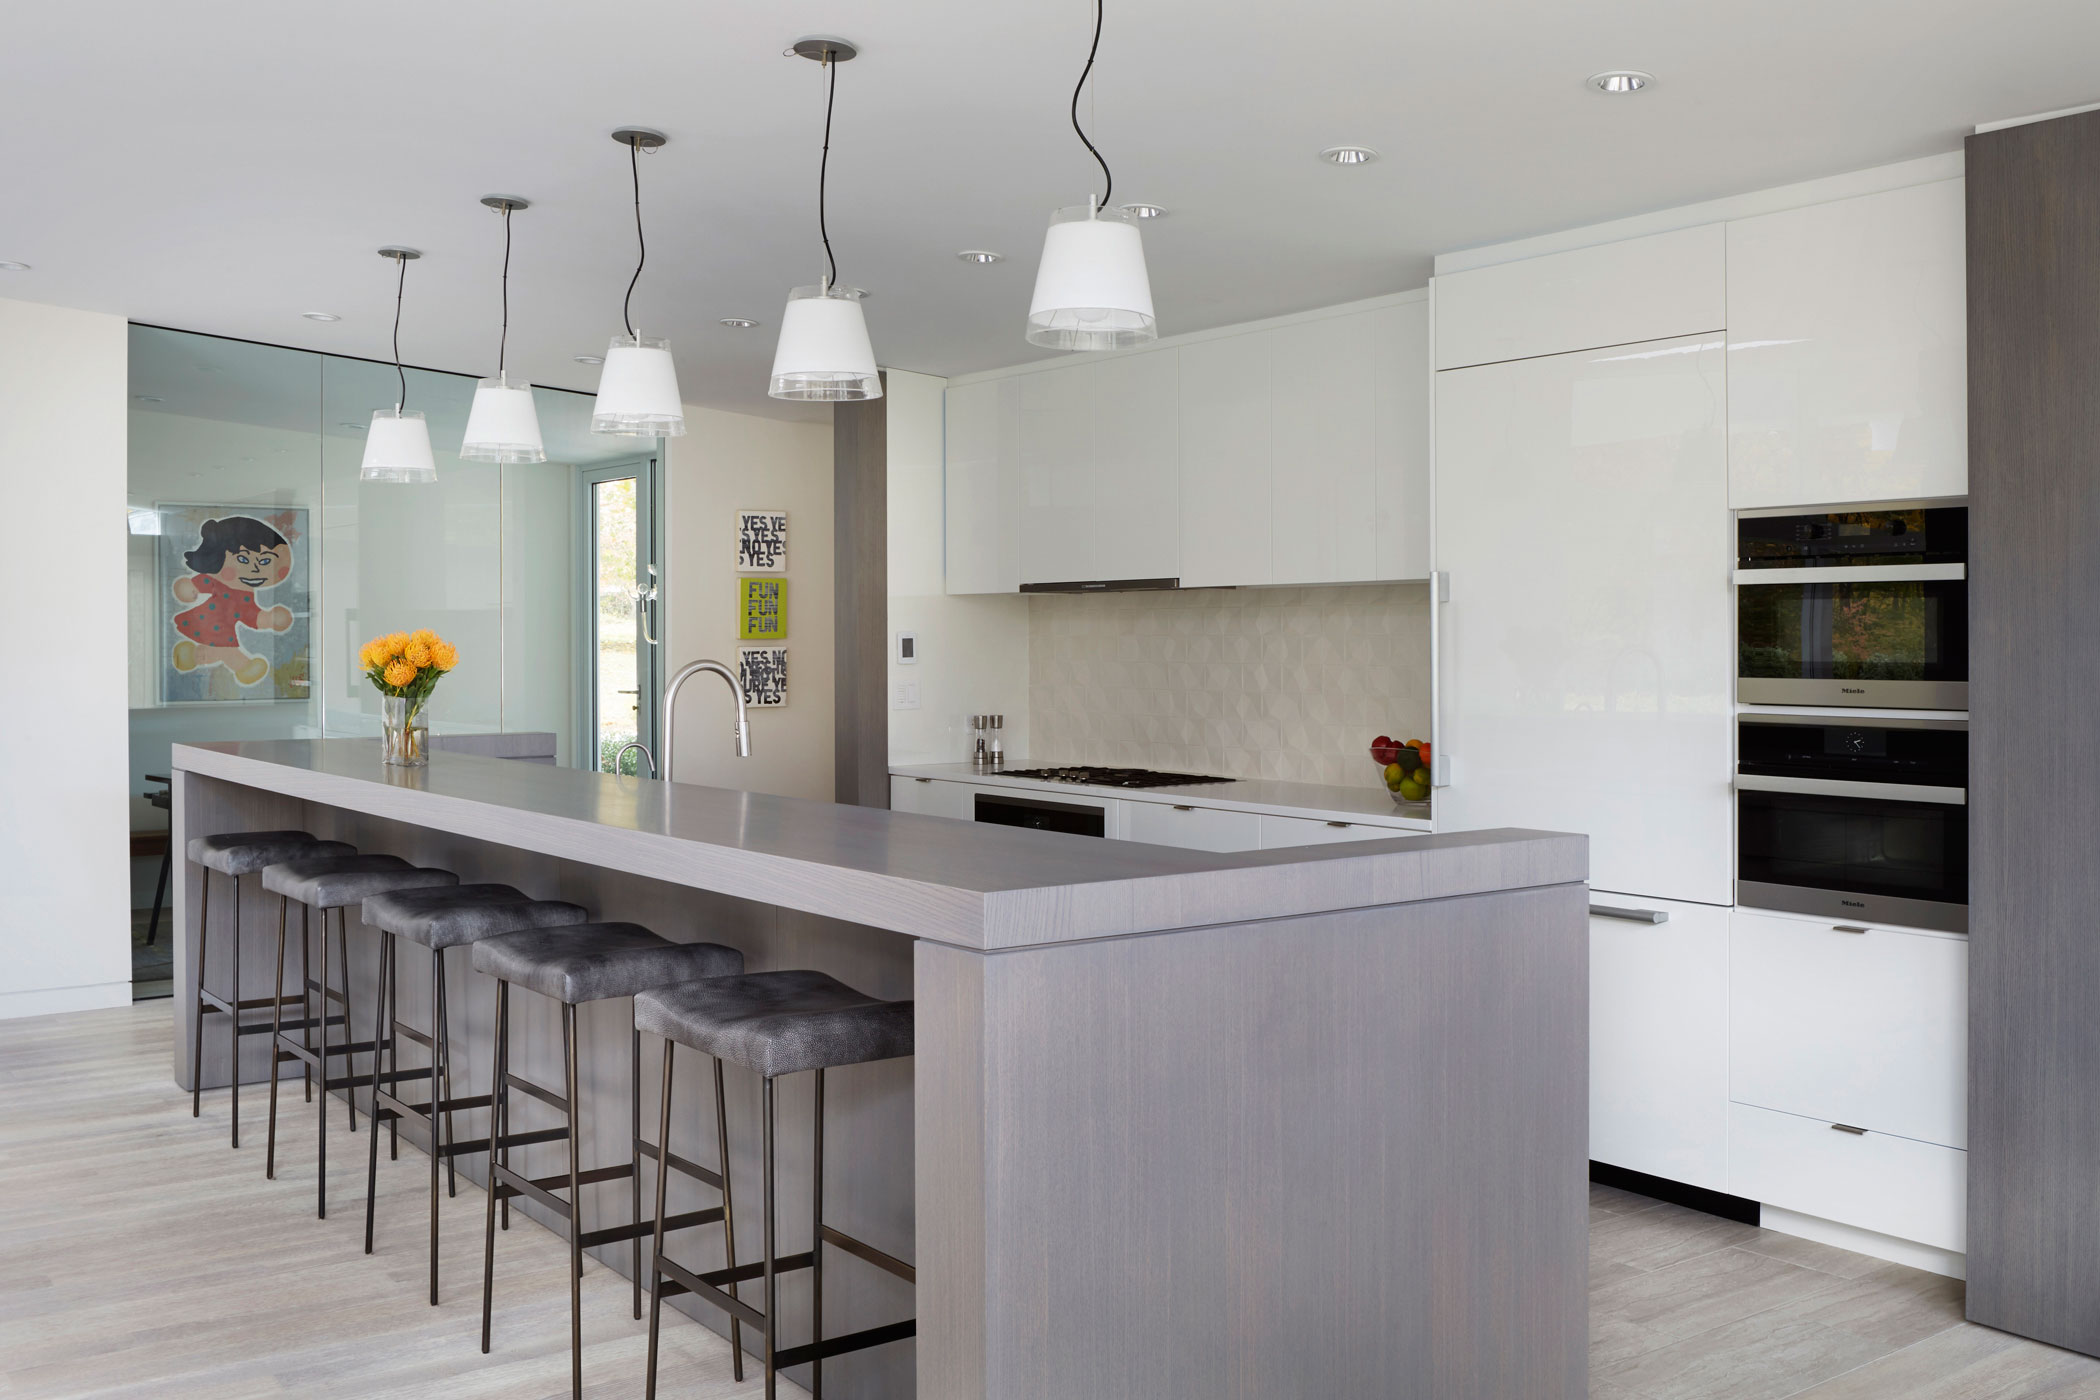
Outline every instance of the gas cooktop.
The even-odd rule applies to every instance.
[[[1233,780],[1223,777],[1165,772],[1141,769],[1080,766],[1058,766],[1033,769],[1003,770],[1007,776],[1099,786],[1136,789],[1227,782]]]

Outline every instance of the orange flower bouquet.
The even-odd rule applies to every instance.
[[[409,767],[427,766],[429,753],[427,726],[420,722],[422,711],[439,679],[457,665],[458,649],[427,628],[410,633],[395,633],[372,639],[361,648],[359,660],[373,686],[381,693],[384,757],[387,764]]]

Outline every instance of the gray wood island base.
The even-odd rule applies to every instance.
[[[1587,850],[1582,836],[1507,830],[1231,854],[1192,852],[441,753],[423,770],[386,770],[373,740],[178,745],[173,752],[175,849],[195,835],[293,827],[643,925],[674,941],[710,940],[743,950],[750,970],[814,967],[879,998],[916,998],[916,1058],[833,1071],[826,1097],[826,1222],[917,1265],[915,1289],[847,1257],[825,1268],[828,1336],[917,1315],[918,1338],[827,1362],[827,1395],[945,1400],[1568,1400],[1587,1393]],[[623,1000],[580,1008],[584,1167],[629,1159],[630,1009]],[[781,1081],[781,1250],[808,1248],[809,1086]],[[494,987],[462,970],[450,988],[456,1093],[487,1091]],[[758,1240],[758,1083],[731,1066],[727,1096],[739,1243]],[[261,1120],[269,1068],[267,1036],[243,1036],[241,1073],[259,1190],[311,1191],[310,1163],[279,1163],[279,1181],[261,1180]],[[277,903],[249,881],[241,911],[243,996],[263,997],[275,964]],[[559,1034],[551,1007],[514,1000],[514,1067],[542,1084],[559,1082]],[[479,1259],[445,1257],[440,1302],[460,1314],[460,1366],[478,1364]],[[329,1154],[338,1209],[313,1227],[356,1252],[363,1146]],[[189,999],[177,994],[176,1082],[228,1083],[227,1027],[207,1024],[203,1065],[190,1064]],[[378,937],[351,922],[354,1039],[371,1035]],[[671,1150],[713,1163],[712,1097],[681,1094]],[[201,869],[189,865],[176,889],[176,985],[191,986]],[[230,885],[214,885],[210,958],[219,985],[229,976]],[[589,1227],[629,1220],[628,1183],[585,1187]],[[783,1340],[808,1337],[807,1272],[783,1276]],[[720,1267],[720,1231],[706,1228],[669,1247],[701,1268]],[[401,978],[402,1016],[428,1025],[427,978]],[[643,1118],[654,1136],[658,1043],[644,1048]],[[673,1175],[670,1212],[715,1204],[713,1194]],[[566,1151],[556,1142],[517,1153],[528,1173],[554,1172]],[[598,1263],[626,1273],[628,1248],[612,1245]],[[305,1112],[292,1065],[279,1094]],[[461,1117],[460,1137],[488,1131],[479,1111]],[[691,1314],[725,1331],[712,1307]]]

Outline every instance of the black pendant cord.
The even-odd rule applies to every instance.
[[[499,341],[499,380],[503,379],[506,367],[508,316],[508,272],[511,254],[511,207],[507,202],[502,210],[504,230],[504,254],[501,281],[502,305],[502,329]]]
[[[827,53],[824,65],[828,72],[827,95],[822,154],[820,165],[819,211],[820,231],[827,258],[829,276],[826,285],[827,290],[837,286],[836,264],[828,234],[826,210],[826,197],[828,177],[828,160],[838,63]]]
[[[1113,177],[1108,164],[1080,124],[1077,109],[1078,100],[1085,87],[1094,65],[1101,35],[1104,0],[1096,0],[1096,24],[1086,64],[1078,83],[1075,87],[1071,103],[1071,121],[1075,132],[1103,170],[1105,186],[1098,208],[1108,208],[1113,186]]]
[[[405,408],[405,371],[402,366],[399,342],[399,334],[402,311],[402,300],[405,289],[405,274],[408,258],[396,256],[399,269],[397,284],[397,303],[393,331],[393,349],[399,383],[399,395],[397,399],[397,418]]]
[[[646,244],[643,232],[639,185],[638,158],[641,147],[639,138],[631,138],[629,142],[638,250],[638,262],[623,302],[623,319],[629,339],[634,339],[636,335],[631,317],[631,303],[632,295],[646,262]]]

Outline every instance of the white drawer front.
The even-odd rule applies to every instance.
[[[1259,819],[1255,814],[1219,809],[1124,800],[1121,836],[1127,840],[1160,845],[1223,852],[1259,849],[1260,843]]]
[[[1730,1109],[1730,1192],[1762,1203],[1957,1252],[1966,1251],[1966,1152],[1874,1132],[1859,1135],[1839,1130],[1827,1122],[1736,1104]]]
[[[963,783],[893,775],[891,781],[891,806],[893,811],[907,812],[968,820],[972,819],[972,788]]]
[[[1837,931],[1848,926],[1738,911],[1733,918],[1731,969],[1731,1097],[1738,1102],[1958,1148],[1966,1147],[1967,984],[1968,946],[1964,938],[1868,927],[1863,933]]]
[[[1260,849],[1270,849],[1319,844],[1392,838],[1417,834],[1405,830],[1363,823],[1262,815],[1257,818]]]

